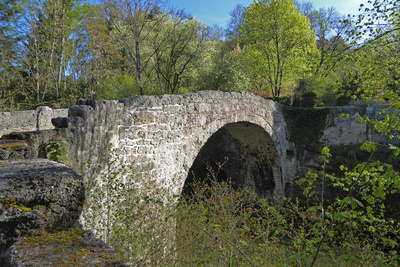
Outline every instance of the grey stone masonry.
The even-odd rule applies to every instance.
[[[85,196],[82,177],[73,170],[61,164],[43,159],[30,159],[28,160],[17,160],[13,161],[9,160],[0,161],[0,247],[15,241],[20,237],[41,233],[45,231],[49,231],[60,230],[74,225],[81,213]]]
[[[178,96],[161,96],[129,98],[120,102],[122,115],[120,117],[113,142],[114,155],[118,155],[122,163],[126,165],[134,165],[135,170],[142,172],[143,177],[151,177],[164,186],[172,188],[175,194],[179,194],[187,177],[189,169],[192,165],[201,148],[216,131],[228,124],[240,122],[248,122],[258,125],[264,129],[272,139],[276,150],[277,156],[275,164],[281,173],[275,176],[275,195],[282,196],[284,184],[288,180],[293,178],[287,156],[287,152],[290,148],[287,138],[286,124],[278,103],[255,96],[250,93],[227,93],[215,91],[204,91],[196,93]]]
[[[388,112],[393,112],[393,109],[388,108],[388,106],[384,106],[374,105],[376,106],[360,107],[336,107],[331,109],[332,113],[329,120],[331,120],[331,124],[328,128],[324,130],[324,134],[321,138],[321,142],[326,146],[337,145],[360,144],[366,141],[377,142],[381,142],[386,143],[391,140],[387,137],[382,138],[382,133],[375,130],[375,124],[367,124],[363,121],[359,120],[358,115],[362,118],[367,117],[371,119],[383,119]],[[347,114],[348,116],[339,117],[340,114]],[[382,113],[382,111],[388,109],[386,113]]]
[[[78,101],[79,106],[74,106],[69,109],[68,128],[71,133],[72,144],[70,154],[71,166],[83,170],[85,163],[89,162],[96,166],[104,166],[103,155],[108,155],[115,159],[122,165],[127,166],[134,172],[137,180],[138,175],[146,179],[154,179],[159,185],[170,188],[174,194],[180,194],[189,170],[202,147],[216,131],[228,124],[239,122],[248,122],[262,127],[272,140],[276,150],[275,195],[283,196],[285,182],[294,177],[295,159],[287,157],[287,151],[291,149],[287,136],[286,124],[279,104],[273,101],[264,99],[249,93],[227,93],[215,91],[203,91],[184,95],[142,96],[134,97],[119,101],[104,101],[84,100]]]
[[[151,184],[158,188],[167,189],[168,194],[179,195],[184,187],[190,169],[203,146],[207,143],[215,133],[222,129],[236,144],[241,157],[250,161],[241,161],[248,167],[245,171],[249,177],[263,177],[263,171],[268,178],[268,183],[264,183],[267,192],[271,192],[273,198],[280,199],[284,196],[285,183],[293,179],[296,171],[296,162],[293,146],[289,143],[286,123],[279,103],[256,96],[250,93],[233,93],[214,91],[203,91],[184,95],[138,96],[118,101],[88,100],[80,100],[68,110],[68,117],[52,119],[56,129],[36,132],[13,134],[12,139],[27,140],[28,145],[34,149],[33,154],[40,155],[39,150],[52,140],[64,143],[68,149],[67,163],[81,173],[86,180],[90,178],[104,184],[116,172],[121,182],[139,188],[141,184]],[[264,182],[249,179],[246,183],[253,186]],[[257,158],[258,153],[262,151],[263,157]],[[126,173],[119,171],[125,165]],[[258,167],[263,162],[269,166]],[[97,173],[102,169],[102,174]]]
[[[35,131],[51,129],[56,128],[52,125],[51,120],[52,118],[61,117],[67,116],[68,109],[52,109],[46,106],[42,106],[34,110],[21,111],[9,112],[4,112],[0,113],[0,137],[7,134],[14,132],[31,131]]]

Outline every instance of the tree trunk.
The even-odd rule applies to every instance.
[[[136,62],[136,74],[138,81],[140,90],[140,94],[143,95],[144,95],[144,91],[142,79],[141,59],[140,49],[140,45],[138,40],[136,37],[135,44]]]
[[[61,30],[60,34],[61,38],[60,43],[59,56],[58,65],[59,63],[58,71],[58,75],[56,83],[56,101],[59,102],[59,92],[62,76],[63,69],[64,53],[64,45],[65,31],[64,27],[65,17],[65,13],[64,0],[63,3],[61,17]]]

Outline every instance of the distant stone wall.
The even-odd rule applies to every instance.
[[[36,108],[38,109],[35,110],[20,111],[10,112],[4,112],[0,113],[0,137],[7,134],[14,132],[22,132],[53,129],[56,128],[52,125],[51,120],[52,118],[61,117],[66,117],[68,114],[68,109],[52,109],[46,106]]]
[[[332,126],[324,130],[324,134],[321,139],[321,141],[325,146],[334,145],[341,145],[358,144],[367,141],[377,142],[380,138],[380,133],[374,130],[373,125],[368,125],[357,118],[357,114],[363,117],[368,117],[372,119],[377,119],[383,116],[377,114],[387,106],[370,106],[368,107],[336,107],[332,109],[332,114],[329,119]],[[339,115],[343,113],[351,115],[347,118],[344,116],[340,118]]]

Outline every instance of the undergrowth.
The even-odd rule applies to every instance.
[[[397,173],[388,166],[371,163],[356,166],[353,170],[345,170],[345,176],[337,177],[326,173],[326,167],[329,163],[330,153],[326,147],[322,152],[321,161],[324,162],[320,174],[309,174],[297,180],[308,203],[287,199],[284,205],[277,205],[273,201],[260,198],[255,194],[244,188],[234,188],[229,181],[216,181],[217,174],[212,173],[206,178],[191,185],[190,195],[182,196],[175,196],[165,188],[150,179],[146,180],[143,175],[143,170],[134,172],[126,168],[110,169],[106,180],[92,181],[92,189],[91,202],[86,205],[86,218],[98,232],[118,253],[125,261],[133,266],[333,266],[397,266],[399,262],[399,225],[397,221],[386,217],[383,201],[386,196],[383,187],[390,193],[398,190]],[[330,185],[344,192],[332,201],[327,201],[324,195],[324,186],[329,181]],[[389,177],[384,182],[381,177]]]

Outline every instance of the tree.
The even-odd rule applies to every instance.
[[[79,15],[76,11],[79,4],[77,0],[51,0],[47,1],[33,0],[25,1],[24,7],[25,11],[23,20],[25,24],[23,28],[25,30],[24,47],[24,61],[22,65],[26,76],[26,84],[28,101],[37,105],[46,102],[59,103],[61,89],[66,89],[68,67],[72,57],[76,54],[76,47],[74,44],[74,33],[79,20]]]
[[[139,85],[140,94],[144,96],[144,80],[145,72],[152,60],[156,50],[148,50],[148,45],[151,44],[158,35],[154,35],[154,29],[159,26],[162,21],[163,17],[168,14],[164,12],[160,12],[160,1],[156,0],[125,0],[121,1],[109,0],[105,0],[103,4],[104,6],[104,14],[111,24],[113,37],[118,48],[121,49],[133,66],[136,79]]]
[[[140,89],[140,94],[144,94],[150,90],[156,94],[163,93],[173,94],[178,93],[180,88],[184,85],[190,71],[201,58],[203,52],[207,51],[210,46],[209,28],[198,21],[189,17],[183,11],[163,10],[158,1],[142,0],[127,0],[115,2],[109,1],[105,3],[105,14],[112,28],[111,35],[116,46],[127,59],[128,64],[127,68],[131,67]]]
[[[316,11],[310,2],[306,2],[301,4],[299,8],[303,14],[307,16],[310,20],[312,28],[313,28],[317,38],[317,44],[320,54],[314,72],[315,76],[319,74],[325,79],[333,69],[340,63],[343,58],[344,53],[346,53],[351,47],[346,43],[347,35],[347,31],[351,29],[351,24],[345,22],[345,16],[341,16],[334,7],[322,8]]]
[[[203,58],[207,59],[211,49],[213,49],[215,41],[209,39],[209,27],[194,19],[183,20],[179,17],[170,15],[165,17],[163,22],[158,30],[160,33],[151,46],[152,51],[154,51],[154,68],[157,78],[158,83],[152,82],[155,86],[155,90],[159,89],[163,93],[171,94],[178,93],[179,89],[183,84],[185,76],[191,69],[196,68],[196,63],[200,63]]]
[[[73,58],[72,67],[72,72],[77,83],[76,87],[79,89],[79,97],[92,98],[98,97],[103,98],[113,98],[115,92],[107,92],[105,97],[104,93],[98,93],[106,88],[111,91],[115,88],[119,87],[117,81],[121,80],[121,76],[128,75],[122,73],[126,63],[126,61],[121,53],[112,42],[111,33],[111,26],[108,20],[102,14],[102,5],[96,5],[84,4],[82,10],[82,26],[78,35],[80,39],[76,42],[81,45],[79,46],[77,56]],[[112,81],[107,86],[106,81]],[[130,96],[134,95],[131,92]]]
[[[243,51],[238,44],[235,49],[220,56],[216,55],[212,64],[206,68],[201,68],[197,80],[197,90],[205,90],[234,91],[248,91],[250,87],[249,77],[247,76],[246,63]]]
[[[240,39],[246,46],[245,50],[249,54],[252,61],[253,70],[263,79],[274,97],[280,96],[285,81],[294,81],[298,78],[303,77],[311,70],[311,64],[313,59],[318,55],[318,51],[316,47],[315,36],[311,29],[310,22],[306,16],[302,15],[292,0],[265,0],[261,1],[256,1],[245,9],[243,23],[240,27]]]
[[[236,40],[239,38],[240,34],[240,25],[242,24],[243,20],[244,6],[240,4],[236,4],[236,5],[233,10],[229,13],[231,17],[230,18],[227,29],[226,34],[228,36],[229,40]]]
[[[10,65],[10,62],[12,62],[15,55],[17,53],[15,44],[17,43],[20,37],[17,31],[17,23],[22,11],[22,8],[19,0],[4,0],[0,2],[0,56],[1,62],[0,68],[4,68],[6,65]]]
[[[13,81],[19,77],[18,68],[20,61],[20,45],[21,35],[18,30],[18,21],[22,12],[21,4],[19,0],[4,0],[0,2],[0,72],[1,70],[0,79],[0,106],[4,108],[6,106],[12,107],[12,101],[15,97],[15,93],[12,89]]]

